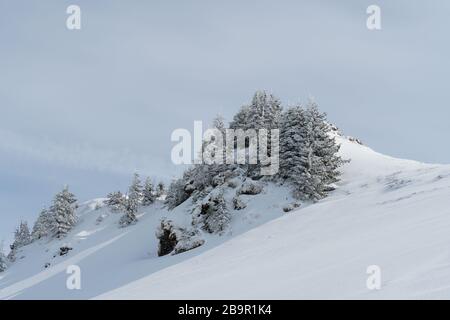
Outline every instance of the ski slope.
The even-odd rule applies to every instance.
[[[64,241],[41,241],[24,247],[16,263],[0,276],[0,299],[316,299],[435,299],[450,298],[450,166],[426,164],[384,156],[364,146],[339,136],[342,157],[352,160],[342,168],[343,175],[337,189],[329,197],[318,203],[302,207],[285,214],[281,208],[292,201],[286,187],[268,184],[263,193],[249,198],[247,208],[234,214],[230,232],[223,236],[206,236],[205,246],[174,256],[157,257],[157,242],[155,230],[162,216],[180,220],[187,219],[188,202],[168,213],[159,203],[142,212],[136,225],[123,229],[117,228],[117,220],[121,217],[103,208],[94,210],[100,199],[84,203],[79,210],[80,222]],[[67,290],[66,285],[68,265],[79,265],[82,272],[82,290]],[[366,285],[367,266],[378,265],[381,271],[381,290],[369,290]],[[64,243],[74,248],[68,255],[52,257]],[[44,268],[45,263],[50,263],[50,267]]]

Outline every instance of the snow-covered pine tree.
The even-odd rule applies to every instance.
[[[143,193],[143,188],[141,184],[140,178],[138,173],[135,173],[133,179],[132,183],[129,188],[128,196],[125,202],[125,213],[121,218],[119,222],[120,226],[125,227],[129,225],[137,222],[137,218],[136,216],[139,207],[142,203]]]
[[[53,236],[59,238],[63,238],[76,224],[77,220],[75,210],[75,204],[77,200],[73,194],[69,191],[68,186],[65,186],[62,191],[56,194],[49,212],[52,223],[51,232]]]
[[[269,94],[265,91],[257,91],[254,96],[251,103],[250,108],[250,112],[248,118],[250,128],[261,129],[263,128],[268,129],[278,129],[282,111],[281,101],[273,95]]]
[[[32,241],[30,232],[28,227],[28,223],[25,221],[21,221],[19,225],[16,229],[14,235],[14,240],[13,244],[10,245],[10,252],[8,255],[8,259],[13,262],[14,261],[16,256],[17,250],[31,243]]]
[[[30,229],[29,231],[28,223],[25,221],[21,221],[19,226],[16,230],[15,235],[14,246],[16,249],[27,245],[31,243],[32,239],[31,238]]]
[[[230,222],[231,218],[230,214],[227,208],[225,199],[224,198],[223,190],[218,189],[213,193],[207,201],[201,204],[201,210],[200,215],[203,222],[203,229],[210,233],[222,233],[228,226]]]
[[[230,129],[240,129],[245,130],[249,128],[251,124],[249,118],[250,111],[250,107],[248,106],[242,106],[238,112],[238,113],[234,115],[233,119],[230,123]]]
[[[109,207],[109,209],[113,212],[119,212],[124,211],[126,199],[122,192],[118,191],[116,192],[112,192],[107,195],[107,200],[105,201],[105,205]]]
[[[137,207],[141,204],[143,196],[143,186],[142,186],[139,174],[136,172],[134,174],[132,182],[129,188],[128,195],[128,200],[131,200],[136,207]]]
[[[213,171],[217,170],[217,166],[220,166],[221,164],[225,164],[225,156],[226,152],[225,147],[226,127],[225,120],[219,113],[213,120],[211,124],[210,129],[215,130],[215,134],[213,138],[203,141],[202,148],[203,156],[203,165],[205,165]]]
[[[300,199],[316,201],[326,196],[326,192],[330,188],[330,184],[338,181],[339,171],[337,170],[343,161],[337,154],[339,147],[333,138],[329,136],[330,128],[326,121],[326,114],[319,112],[317,104],[310,101],[306,110],[298,106],[290,108],[283,114],[280,137],[280,178],[291,181],[294,186],[294,195]]]
[[[7,262],[8,262],[3,250],[3,242],[0,242],[0,273],[5,271],[6,270],[8,266]]]
[[[250,104],[250,105],[243,106],[235,116],[230,124],[230,129],[241,129],[245,130],[250,129],[259,129],[263,128],[268,129],[278,129],[281,120],[282,108],[280,100],[273,95],[268,93],[265,91],[257,91],[254,95]]]
[[[171,183],[167,192],[167,196],[164,203],[170,211],[171,210],[178,206],[178,205],[182,203],[187,199],[189,198],[190,194],[185,191],[185,181],[186,181],[185,177],[188,172],[189,171],[186,171],[183,176],[183,178],[177,179],[171,182]]]
[[[158,197],[158,198],[164,195],[165,193],[165,186],[163,182],[159,182],[156,188],[156,197]]]
[[[299,106],[295,106],[287,109],[282,116],[280,136],[280,161],[279,176],[284,180],[288,179],[298,181],[303,173],[305,167],[302,163],[304,150],[303,149],[306,136],[306,121],[305,112],[303,108]]]
[[[50,214],[47,209],[43,208],[38,217],[33,227],[33,229],[31,235],[33,240],[38,240],[50,234],[51,230],[51,223],[52,223],[51,219]]]
[[[253,129],[257,130],[264,129],[268,130],[268,139],[267,148],[268,156],[271,156],[271,143],[269,142],[271,138],[271,129],[279,129],[282,112],[282,108],[280,100],[273,95],[268,93],[265,91],[257,91],[254,95],[250,104],[250,105],[242,107],[240,111],[235,116],[230,125],[230,129],[239,129],[246,130]],[[244,166],[242,167],[247,169],[247,175],[253,177],[259,177],[261,164]],[[247,140],[244,146],[248,147],[249,145]]]
[[[136,215],[138,211],[138,207],[134,207],[131,203],[127,201],[125,205],[125,211],[123,215],[120,219],[118,224],[122,227],[126,227],[137,222],[137,218]]]
[[[312,132],[308,135],[314,142],[314,154],[321,159],[320,160],[321,169],[317,171],[321,173],[321,181],[322,185],[320,189],[325,190],[329,189],[329,185],[338,181],[340,173],[338,168],[347,161],[342,159],[338,154],[340,147],[336,142],[334,137],[330,135],[332,128],[328,122],[327,123],[326,113],[321,113],[317,104],[311,100],[308,104],[306,112],[307,114],[308,123],[307,128]]]
[[[16,258],[16,253],[17,249],[15,249],[13,244],[11,244],[10,247],[10,251],[7,256],[7,260],[10,262],[15,262]]]
[[[143,192],[143,196],[142,205],[144,206],[148,206],[154,203],[156,197],[152,182],[150,178],[147,178],[145,182]]]
[[[212,124],[212,128],[216,128],[217,129],[224,135],[223,138],[225,138],[226,128],[225,118],[221,115],[219,114],[213,119]]]

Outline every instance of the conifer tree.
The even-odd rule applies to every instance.
[[[75,207],[76,199],[74,195],[69,191],[68,186],[65,186],[63,190],[56,194],[49,212],[52,226],[51,231],[52,235],[58,238],[62,238],[66,236],[69,231],[76,225],[77,220],[75,212]]]
[[[218,129],[223,135],[225,138],[226,129],[225,118],[221,115],[219,114],[213,119],[212,124],[212,128]]]
[[[167,192],[167,196],[164,203],[170,211],[171,210],[178,206],[178,205],[182,203],[187,199],[189,198],[190,194],[185,191],[185,183],[186,179],[185,177],[189,171],[189,170],[184,173],[183,178],[177,179],[171,182],[171,183]]]
[[[8,263],[7,258],[4,253],[3,250],[3,242],[0,242],[0,273],[5,271],[6,270],[8,266],[7,261]]]
[[[16,229],[14,242],[14,246],[16,249],[27,245],[31,243],[31,235],[29,230],[28,223],[25,221],[21,221],[18,228]]]
[[[148,206],[154,203],[155,199],[155,190],[154,190],[152,182],[150,178],[147,178],[144,185],[143,194],[143,198],[142,203],[144,206]]]
[[[13,262],[15,261],[17,250],[31,243],[32,239],[31,240],[31,235],[26,221],[21,221],[19,225],[16,229],[14,235],[14,240],[13,244],[10,245],[10,252],[8,255],[8,259]]]
[[[339,147],[329,133],[330,127],[326,121],[326,115],[318,110],[318,105],[310,101],[306,110],[298,106],[288,109],[283,115],[280,138],[280,175],[283,179],[291,181],[294,186],[294,195],[300,199],[316,201],[326,196],[329,185],[337,181],[339,174],[338,167],[344,162],[337,154]]]
[[[31,232],[32,240],[38,240],[50,234],[51,230],[51,223],[52,223],[51,219],[50,214],[47,209],[44,208],[40,213],[33,227],[32,234]]]
[[[115,192],[112,192],[108,194],[107,199],[104,204],[107,205],[112,212],[119,212],[124,211],[126,199],[124,195],[119,191]]]
[[[138,173],[135,173],[131,184],[129,188],[128,195],[128,199],[130,203],[131,201],[133,206],[137,207],[142,203],[143,193],[143,187],[141,183],[140,177]]]
[[[226,152],[225,147],[226,127],[225,120],[221,115],[217,115],[213,120],[210,129],[215,130],[214,136],[211,140],[207,141],[203,141],[202,148],[203,155],[202,156],[203,160],[203,164],[205,164],[212,170],[217,170],[217,166],[225,163],[225,156]],[[212,168],[213,165],[216,168]]]
[[[267,156],[271,156],[272,150],[272,143],[270,143],[272,136],[271,129],[280,129],[280,124],[282,112],[282,106],[280,100],[273,95],[264,91],[257,91],[254,95],[250,104],[242,107],[238,113],[233,118],[233,120],[230,124],[230,129],[241,129],[245,131],[253,128],[258,134],[260,129],[267,129],[267,141],[259,141],[257,151],[260,151],[259,147],[264,143],[267,147]],[[254,178],[260,177],[261,170],[261,162],[256,165],[252,164],[248,165],[241,165],[241,168],[247,171],[247,175]],[[246,138],[245,145],[246,148],[250,146],[250,141]]]
[[[321,173],[321,182],[325,185],[320,187],[327,189],[326,185],[338,182],[340,173],[338,169],[345,161],[338,154],[340,147],[335,140],[330,134],[331,130],[331,126],[327,121],[325,113],[321,113],[317,104],[311,100],[308,105],[306,110],[307,114],[309,132],[308,136],[314,143],[313,153],[320,159],[321,170],[317,170]]]
[[[233,129],[240,129],[245,130],[251,127],[249,126],[251,125],[249,120],[250,108],[249,106],[242,106],[238,112],[233,118],[233,119],[230,124],[230,128]]]
[[[303,153],[302,147],[306,138],[306,118],[304,109],[299,106],[295,106],[287,109],[284,113],[282,117],[280,137],[280,163],[279,176],[283,179],[287,179],[302,176],[304,166],[300,165],[302,161]]]
[[[257,91],[254,96],[251,103],[250,107],[250,111],[248,116],[248,120],[250,128],[259,129],[265,128],[266,129],[278,129],[281,116],[282,108],[280,100],[273,95],[269,94],[265,91]]]
[[[231,218],[230,214],[227,208],[225,198],[224,200],[223,190],[220,189],[211,195],[207,202],[203,203],[201,206],[201,216],[203,220],[203,227],[207,232],[212,233],[222,233],[228,226],[230,222]]]
[[[126,227],[137,222],[137,218],[136,215],[138,211],[138,207],[134,207],[131,203],[127,201],[125,205],[125,210],[124,214],[120,219],[118,224],[122,227]]]
[[[139,207],[142,203],[143,193],[143,188],[141,184],[140,178],[138,173],[135,173],[133,179],[132,183],[129,188],[128,196],[125,202],[125,211],[124,215],[120,218],[119,224],[123,227],[136,223],[137,219],[136,215]]]
[[[265,91],[257,91],[254,95],[250,104],[242,107],[239,111],[233,118],[233,120],[230,124],[230,129],[241,129],[245,130],[250,129],[278,129],[281,120],[282,108],[280,100],[273,95],[268,93]]]
[[[163,182],[159,182],[156,188],[156,197],[158,197],[158,198],[165,194],[165,186]]]

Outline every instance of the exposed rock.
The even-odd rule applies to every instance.
[[[349,136],[348,139],[349,141],[354,142],[360,145],[363,145],[362,141],[360,139],[353,137]]]
[[[195,230],[187,230],[187,229],[175,226],[173,221],[169,220],[162,220],[160,226],[157,230],[156,235],[159,240],[158,256],[162,256],[170,254],[178,254],[195,248],[200,246],[204,244],[204,240],[200,238],[199,233]]]
[[[287,205],[283,207],[283,211],[285,212],[289,212],[295,209],[300,207],[301,205],[300,203],[296,202],[294,203],[292,203]]]
[[[64,246],[60,248],[59,255],[62,256],[63,256],[69,253],[70,250],[73,250],[73,248],[66,246]]]

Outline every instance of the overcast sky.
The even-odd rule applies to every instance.
[[[49,205],[54,193],[67,183],[81,201],[103,196],[117,188],[125,191],[133,171],[168,180],[180,173],[170,162],[170,133],[177,128],[193,129],[193,120],[209,121],[220,112],[229,120],[241,105],[249,101],[256,89],[268,89],[286,104],[304,101],[312,95],[334,123],[347,134],[358,137],[375,150],[394,156],[429,162],[450,163],[449,132],[449,58],[450,2],[443,0],[428,1],[316,1],[130,1],[0,0],[0,237],[9,241],[14,227],[20,219],[34,220],[42,206]],[[382,31],[369,31],[366,27],[366,9],[371,3],[381,6]],[[66,7],[74,3],[81,7],[82,30],[70,31],[66,28]]]

